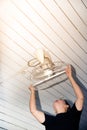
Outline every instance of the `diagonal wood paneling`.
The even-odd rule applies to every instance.
[[[29,99],[30,93],[28,89],[29,84],[31,84],[29,77],[32,69],[27,66],[27,62],[35,56],[34,51],[39,48],[43,48],[49,51],[53,61],[60,60],[73,65],[75,67],[80,84],[85,96],[84,110],[83,111],[80,124],[80,130],[87,130],[87,100],[86,102],[87,94],[87,4],[86,0],[31,0],[4,0],[0,2],[0,68],[1,66],[0,73],[0,129],[11,130],[36,130],[36,129],[40,130],[44,130],[44,127],[40,124],[38,122],[31,114],[29,110]],[[36,98],[38,107],[50,113],[55,114],[52,107],[52,102],[56,99],[61,97],[70,99],[73,103],[75,99],[75,95],[71,86],[70,82],[67,80],[60,84],[56,84],[48,89],[38,92]],[[58,82],[62,77],[59,79],[55,79],[50,82],[42,85],[47,86],[54,82]],[[28,69],[28,73],[23,71]]]

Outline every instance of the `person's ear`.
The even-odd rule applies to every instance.
[[[67,108],[69,108],[69,105],[67,105]]]

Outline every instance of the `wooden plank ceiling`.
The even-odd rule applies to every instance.
[[[29,78],[31,72],[31,68],[28,69],[28,73],[27,71],[25,75],[23,72],[27,67],[27,62],[34,57],[34,53],[36,49],[41,48],[45,49],[45,50],[49,51],[53,61],[60,60],[65,61],[65,62],[73,65],[76,70],[79,81],[85,95],[85,99],[84,108],[80,124],[80,130],[87,130],[87,71],[87,0],[0,0],[0,59],[0,65],[1,69],[0,76],[0,130],[38,130],[44,130],[44,127],[36,121],[36,120],[31,114],[29,108],[29,99],[30,93],[28,87],[31,82]],[[54,114],[52,107],[52,102],[59,97],[63,97],[68,99],[74,102],[75,96],[73,91],[71,85],[68,80],[67,80],[59,84],[55,85],[48,89],[41,91],[37,92],[37,105],[43,109],[43,110]]]

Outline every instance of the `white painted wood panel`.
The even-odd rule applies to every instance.
[[[86,102],[87,94],[87,4],[86,0],[60,0],[62,1],[56,0],[15,0],[4,0],[0,2],[0,68],[0,126],[0,130],[44,130],[45,128],[34,118],[30,112],[29,108],[29,104],[30,92],[28,88],[32,82],[29,77],[33,68],[28,68],[27,62],[31,59],[35,57],[35,50],[39,48],[43,48],[49,52],[53,61],[64,61],[69,64],[72,64],[76,70],[78,80],[85,96],[84,108],[82,113],[80,125],[80,130],[87,130],[87,100]],[[74,102],[76,98],[70,82],[67,80],[58,84],[57,84],[64,76],[58,77],[52,80],[41,85],[41,87],[49,87],[48,89],[42,90],[36,93],[36,99],[38,108],[51,114],[55,115],[52,105],[53,105],[53,101],[59,98],[65,98]]]

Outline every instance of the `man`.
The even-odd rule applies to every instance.
[[[44,125],[45,125],[46,130],[78,130],[79,128],[79,123],[82,110],[83,107],[84,97],[79,85],[77,84],[72,75],[72,70],[71,65],[68,65],[66,69],[66,74],[71,83],[74,90],[76,96],[76,100],[71,109],[70,107],[66,100],[62,100],[62,99],[57,100],[53,103],[53,107],[56,113],[56,116],[49,115],[44,113],[44,112],[38,110],[36,106],[35,95],[35,91],[34,87],[30,86],[29,88],[31,92],[30,99],[30,110],[33,115],[38,121]]]

